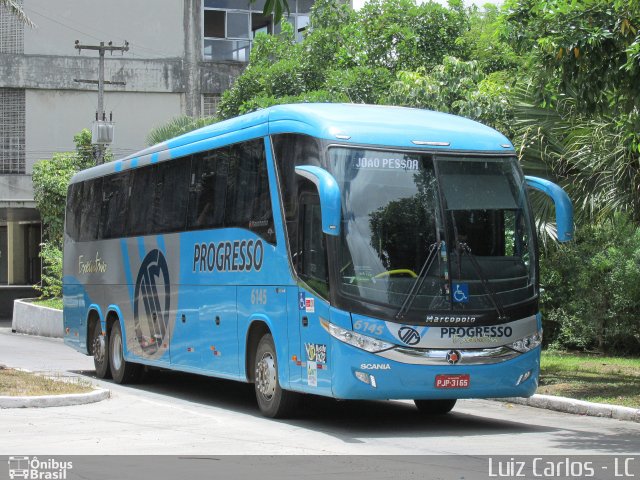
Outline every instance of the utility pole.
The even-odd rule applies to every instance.
[[[113,129],[112,112],[108,121],[106,119],[106,113],[104,109],[104,85],[119,85],[124,86],[127,82],[107,81],[104,80],[105,51],[111,52],[118,51],[123,53],[129,50],[129,44],[126,40],[123,46],[113,46],[111,40],[106,46],[103,41],[98,45],[84,45],[80,44],[79,40],[75,40],[75,48],[81,53],[81,49],[90,50],[97,50],[99,53],[99,63],[98,80],[74,79],[74,81],[79,83],[98,84],[98,105],[95,117],[95,121],[92,125],[92,143],[96,145],[95,150],[96,163],[99,164],[103,163],[106,146],[113,142]]]

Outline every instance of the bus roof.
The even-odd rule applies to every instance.
[[[298,133],[310,135],[345,145],[351,144],[445,151],[493,153],[513,153],[513,146],[507,138],[492,128],[462,117],[433,111],[402,107],[357,104],[302,103],[274,106],[207,126],[153,146],[119,160],[80,172],[73,177],[72,183],[193,153],[270,134],[287,133]]]

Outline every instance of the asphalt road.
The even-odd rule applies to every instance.
[[[51,455],[102,454],[224,455],[232,454],[271,455],[293,454],[380,455],[592,455],[596,454],[623,455],[640,454],[640,424],[600,418],[584,417],[485,400],[461,400],[450,415],[434,418],[422,417],[410,402],[340,402],[329,399],[308,397],[297,419],[275,421],[263,418],[258,412],[251,385],[170,372],[154,372],[136,386],[122,386],[95,379],[92,359],[65,346],[61,340],[12,334],[10,328],[4,327],[0,329],[0,364],[37,371],[60,372],[84,376],[96,384],[112,390],[112,398],[96,404],[42,409],[6,409],[0,411],[0,455],[22,455],[46,453]]]

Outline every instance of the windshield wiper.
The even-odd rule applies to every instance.
[[[406,313],[410,308],[426,278],[426,274],[430,269],[437,255],[439,242],[435,242],[430,247],[428,255],[423,264],[404,301],[399,310],[395,316],[395,320],[403,320]]]
[[[498,318],[501,322],[509,318],[505,315],[501,304],[476,258],[468,244],[463,242],[457,242],[457,251],[465,254],[470,258],[472,266],[474,269],[483,286],[485,291],[488,295],[494,308],[498,314]],[[458,260],[460,266],[461,264],[462,255],[459,252],[459,258]]]

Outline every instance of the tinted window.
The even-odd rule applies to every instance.
[[[100,218],[102,199],[102,178],[85,181],[82,190],[82,201],[77,211],[79,214],[79,241],[87,241],[96,240],[98,236],[98,229],[100,222]]]
[[[161,163],[156,166],[155,185],[154,210],[152,229],[152,233],[158,233],[184,230],[186,221],[189,191],[190,163],[190,157]]]
[[[188,220],[188,229],[235,227],[251,230],[269,242],[275,243],[275,235],[264,144],[261,139],[194,155],[190,186]]]
[[[263,140],[256,140],[233,146],[229,158],[229,171],[225,225],[249,229],[272,243],[275,242],[275,234],[274,230],[267,167]]]
[[[129,185],[130,173],[127,172],[103,178],[102,199],[100,227],[99,238],[114,238],[126,235],[124,213],[129,202]]]
[[[226,200],[229,148],[195,154],[192,164],[191,185],[190,184],[188,225],[188,229],[222,228],[224,224],[224,216]]]
[[[320,166],[320,146],[317,140],[309,136],[289,134],[273,136],[274,148],[281,192],[281,197],[284,209],[287,234],[292,256],[299,250],[298,245],[298,212],[300,197],[304,192],[317,193],[316,187],[310,182],[295,173],[295,167],[299,165],[307,165]]]
[[[144,167],[131,171],[130,188],[126,227],[129,236],[133,236],[146,235],[151,231],[155,192],[155,179],[153,173],[154,168]]]
[[[76,183],[69,186],[67,197],[67,203],[65,225],[66,233],[74,240],[78,240],[78,238],[80,227],[80,221],[81,217],[79,213],[80,206],[82,202],[82,197],[83,183]]]

